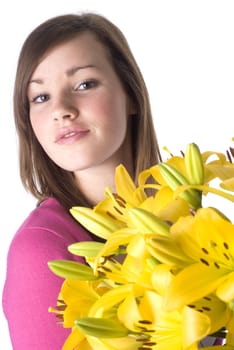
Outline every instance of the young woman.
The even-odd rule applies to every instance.
[[[15,84],[14,102],[15,120],[19,138],[20,172],[23,184],[38,200],[38,205],[24,222],[15,235],[9,248],[6,279],[3,296],[3,308],[8,321],[13,350],[61,350],[69,331],[58,325],[53,314],[48,313],[48,307],[54,305],[61,286],[61,279],[55,276],[48,268],[48,261],[56,259],[75,259],[67,250],[68,245],[78,241],[95,239],[70,216],[68,209],[75,205],[92,206],[103,198],[105,187],[109,186],[115,191],[114,176],[116,166],[122,163],[135,180],[140,171],[158,162],[160,156],[152,119],[148,94],[143,78],[126,40],[120,30],[107,19],[97,14],[86,13],[79,15],[65,15],[50,19],[39,26],[29,35],[24,44],[19,58]]]

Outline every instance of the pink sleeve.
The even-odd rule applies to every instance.
[[[56,305],[57,298],[63,279],[56,276],[49,270],[47,263],[49,260],[60,259],[70,259],[72,258],[67,249],[68,242],[57,234],[46,229],[38,228],[29,229],[23,228],[14,238],[11,245],[8,256],[8,264],[7,275],[3,297],[4,311],[8,320],[10,334],[14,350],[61,350],[64,342],[70,331],[57,324],[55,315],[48,312],[48,307]]]

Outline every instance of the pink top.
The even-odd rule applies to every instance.
[[[33,211],[19,229],[15,235],[10,246],[8,254],[6,279],[3,294],[3,309],[9,326],[9,330],[13,348],[15,350],[61,350],[64,342],[70,331],[57,324],[55,314],[47,312],[50,306],[56,306],[56,301],[63,279],[56,276],[50,271],[47,264],[49,260],[62,259],[70,259],[79,260],[79,258],[74,256],[67,251],[67,246],[74,242],[92,240],[88,232],[78,224],[62,206],[56,199],[49,198]]]

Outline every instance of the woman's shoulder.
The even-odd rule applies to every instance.
[[[42,226],[40,227],[47,226],[50,224],[59,221],[60,225],[62,221],[66,222],[70,219],[70,215],[68,211],[63,207],[57,199],[51,197],[46,199],[36,206],[31,212],[23,223],[23,225],[30,226],[28,225],[38,226]]]
[[[8,250],[6,276],[3,292],[2,300],[4,312],[9,323],[9,327],[14,344],[18,345],[20,349],[24,347],[23,344],[27,344],[27,349],[31,348],[29,344],[36,344],[36,338],[39,333],[43,334],[49,329],[53,332],[58,331],[56,321],[48,315],[47,308],[55,304],[62,283],[62,279],[52,273],[48,266],[48,262],[54,260],[66,260],[83,261],[82,258],[71,254],[67,249],[70,244],[79,241],[90,240],[90,236],[88,232],[77,223],[56,199],[50,198],[43,202],[32,211],[14,235]],[[32,327],[32,332],[35,337],[34,341],[25,339],[26,334]],[[34,327],[34,323],[38,321],[40,317],[40,328],[33,332]],[[65,330],[62,330],[61,338],[66,338]],[[21,337],[25,330],[25,336]],[[49,344],[46,349],[51,348]]]
[[[31,212],[19,228],[16,233],[15,238],[27,234],[28,238],[30,234],[41,233],[39,232],[48,233],[64,240],[71,241],[77,241],[90,240],[90,234],[70,215],[69,211],[64,208],[57,199],[53,198],[48,198],[42,202],[35,208]]]

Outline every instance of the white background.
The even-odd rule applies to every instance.
[[[9,0],[0,6],[0,136],[0,159],[1,163],[0,180],[1,187],[0,244],[0,288],[2,289],[5,277],[6,259],[8,247],[15,231],[35,204],[34,199],[23,189],[19,179],[16,138],[14,128],[12,106],[12,91],[17,59],[22,44],[25,38],[33,28],[51,16],[89,10],[103,14],[119,26],[127,38],[144,76],[149,89],[156,129],[161,148],[165,145],[175,153],[184,148],[188,142],[194,141],[200,145],[201,150],[213,150],[224,151],[232,144],[231,139],[234,135],[233,115],[234,109],[234,0],[226,0],[170,0],[135,1],[127,0],[118,1],[104,0],[71,0],[63,1],[43,0],[37,1],[19,0]],[[6,322],[1,311],[0,326],[1,348],[11,350]]]

